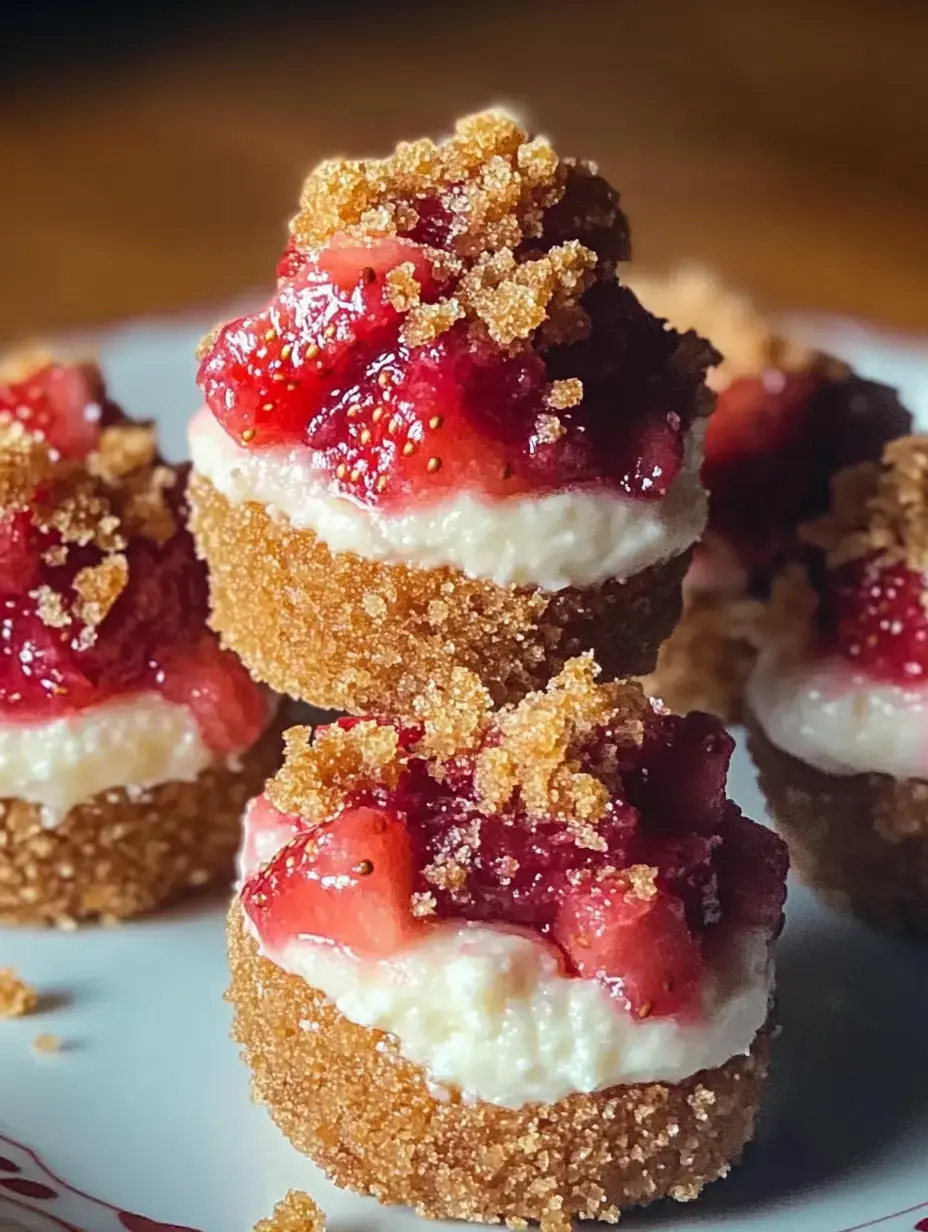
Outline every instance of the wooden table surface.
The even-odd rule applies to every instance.
[[[123,60],[26,76],[0,98],[0,340],[209,303],[268,282],[304,170],[324,154],[383,152],[399,137],[442,132],[456,114],[500,99],[515,102],[564,151],[594,158],[621,189],[633,222],[637,260],[653,266],[698,257],[775,307],[805,307],[857,314],[909,329],[928,329],[928,129],[924,61],[928,38],[928,0],[589,0],[395,6],[389,15],[359,17],[350,6],[325,22],[257,7],[251,18]]]

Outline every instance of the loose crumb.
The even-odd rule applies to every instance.
[[[49,1033],[43,1033],[35,1037],[32,1043],[32,1051],[37,1055],[49,1055],[57,1053],[62,1049],[63,1041],[60,1036]]]
[[[272,1216],[255,1224],[253,1232],[323,1232],[326,1225],[325,1214],[315,1202],[304,1191],[290,1190],[282,1200],[276,1203]]]
[[[0,973],[0,1019],[11,1019],[27,1015],[37,1007],[39,999],[37,991],[27,981],[23,980],[13,968],[1,968]]]

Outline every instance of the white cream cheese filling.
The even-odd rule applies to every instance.
[[[598,584],[611,578],[625,578],[685,551],[703,533],[707,512],[707,497],[699,482],[704,425],[699,423],[688,433],[685,466],[662,501],[635,499],[610,491],[573,490],[490,502],[465,491],[437,504],[398,515],[384,514],[336,493],[312,465],[312,452],[305,446],[276,446],[250,451],[230,438],[206,407],[201,409],[190,424],[190,447],[194,468],[232,503],[254,502],[265,506],[271,516],[288,520],[294,528],[312,530],[332,551],[347,552],[386,563],[402,563],[421,568],[453,567],[472,577],[493,581],[499,585],[533,585],[549,591]]]
[[[774,745],[807,764],[834,775],[881,773],[898,778],[928,778],[928,685],[920,683],[909,686],[877,682],[836,656],[784,666],[769,652],[760,657],[747,685],[747,700],[754,717]]]
[[[217,759],[202,738],[192,711],[184,705],[168,701],[156,690],[116,698],[51,720],[0,724],[0,798],[20,798],[42,806],[44,822],[51,827],[73,807],[99,793],[118,788],[141,790],[172,781],[192,782]]]
[[[362,960],[325,942],[297,937],[268,958],[324,993],[350,1021],[395,1035],[404,1056],[426,1070],[437,1093],[454,1086],[467,1098],[515,1108],[534,1102],[551,1103],[575,1092],[590,1092],[622,1084],[655,1081],[676,1082],[747,1052],[767,1018],[774,981],[768,934],[757,930],[741,933],[705,973],[699,1014],[637,1020],[597,982],[563,975],[556,952],[537,937],[500,928],[451,922],[434,926],[416,946],[383,960]]]

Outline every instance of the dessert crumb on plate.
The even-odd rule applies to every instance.
[[[271,1218],[260,1220],[254,1227],[253,1232],[322,1232],[325,1228],[325,1214],[317,1204],[303,1191],[289,1190],[285,1197],[275,1205]]]
[[[12,968],[1,968],[0,973],[0,1018],[15,1018],[24,1016],[35,1009],[39,1000],[37,991]]]
[[[37,1055],[46,1055],[55,1054],[61,1051],[63,1043],[62,1037],[49,1033],[41,1033],[33,1040],[31,1045],[33,1053]]]

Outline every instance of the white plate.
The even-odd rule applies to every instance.
[[[213,899],[115,929],[89,928],[76,934],[8,929],[0,939],[0,965],[15,965],[45,996],[42,1013],[0,1025],[0,1231],[163,1232],[164,1227],[211,1232],[246,1232],[291,1187],[307,1189],[320,1201],[336,1228],[416,1232],[416,1217],[333,1189],[276,1131],[263,1111],[249,1102],[247,1074],[228,1038],[222,902]],[[878,1225],[887,1232],[928,1230],[928,953],[882,937],[819,907],[804,890],[793,888],[779,954],[782,1037],[758,1141],[732,1175],[688,1207],[669,1203],[629,1217],[622,1227],[736,1229],[748,1232],[844,1232]],[[100,348],[117,395],[134,414],[158,417],[170,455],[183,456],[183,423],[195,404],[193,341],[204,329],[202,321],[170,326],[141,325],[113,332]],[[815,328],[868,372],[904,385],[906,397],[928,424],[928,351],[851,326],[848,334],[826,321]],[[750,816],[764,816],[751,765],[740,749],[731,776],[731,793]],[[29,1044],[40,1031],[58,1034],[65,1043],[60,1055],[32,1056]]]

